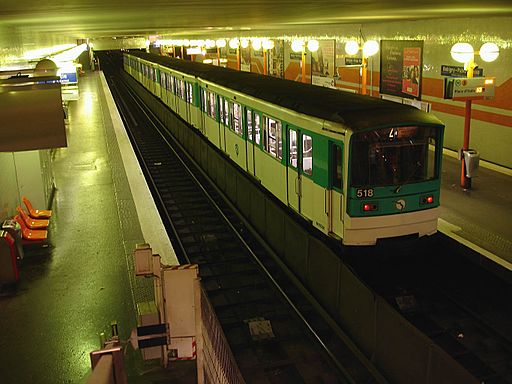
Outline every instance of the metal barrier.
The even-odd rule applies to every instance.
[[[123,350],[120,344],[118,332],[117,323],[113,322],[111,325],[112,337],[107,341],[102,343],[102,349],[91,352],[90,356],[92,371],[91,375],[86,382],[86,384],[127,384],[128,382],[124,364],[124,359]]]
[[[92,372],[87,381],[87,384],[115,384],[113,373],[113,359],[112,355],[103,355],[96,364]]]
[[[202,342],[203,341],[202,355],[203,357],[204,383],[209,384],[246,384],[239,370],[215,313],[204,291],[201,291]]]
[[[149,244],[138,244],[134,252],[136,275],[150,277],[159,276],[159,284],[155,284],[155,296],[163,299],[157,300],[160,314],[159,319],[162,324],[151,324],[144,326],[139,326],[130,341],[134,341],[134,348],[145,348],[149,346],[160,345],[165,347],[163,366],[167,365],[168,360],[196,360],[198,384],[210,383],[221,384],[245,384],[218,320],[205,292],[201,289],[197,264],[185,264],[177,266],[166,266],[161,264],[159,255],[153,255]]]

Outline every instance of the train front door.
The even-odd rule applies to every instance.
[[[302,153],[301,146],[301,141],[299,140],[300,134],[299,129],[288,124],[287,128],[288,136],[287,144],[288,142],[287,177],[288,205],[299,213],[301,212],[301,172],[300,168],[302,164],[301,153]]]
[[[329,176],[328,180],[329,184],[328,193],[328,231],[342,238],[343,232],[343,195],[342,191],[343,185],[343,147],[341,142],[329,141]]]

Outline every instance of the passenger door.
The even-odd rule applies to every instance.
[[[341,141],[329,141],[329,160],[328,197],[327,201],[328,207],[328,231],[342,238],[343,236],[343,172],[343,146]]]
[[[287,124],[288,145],[287,158],[287,175],[288,205],[299,213],[301,212],[301,167],[302,164],[300,132],[298,128]]]

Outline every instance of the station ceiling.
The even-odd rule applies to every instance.
[[[424,19],[428,18],[506,16],[512,15],[512,0],[430,0],[416,1],[394,0],[194,0],[42,0],[4,0],[0,6],[0,27],[14,28],[20,33],[42,33],[61,34],[76,38],[91,38],[129,36],[168,35],[195,35],[211,32],[261,31],[294,30],[317,25],[370,23],[377,22]]]

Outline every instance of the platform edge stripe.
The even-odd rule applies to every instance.
[[[508,262],[509,261],[503,259],[491,252],[477,245],[457,234],[452,231],[457,230],[461,230],[461,228],[457,226],[452,224],[441,218],[438,218],[438,230],[444,234],[454,239],[460,243],[470,248],[474,251],[505,268],[508,270],[512,270],[512,263]]]
[[[172,270],[181,270],[194,269],[198,269],[198,265],[196,264],[183,264],[183,265],[176,266],[178,265],[171,266],[165,269]]]
[[[128,181],[133,198],[144,239],[152,248],[154,253],[160,255],[164,264],[179,264],[175,253],[151,194],[126,132],[124,125],[117,109],[103,72],[100,75],[102,87],[104,92],[121,155],[125,171],[127,175]]]

